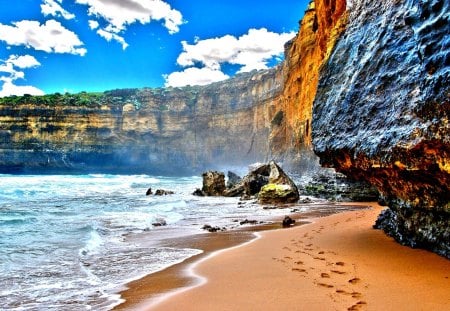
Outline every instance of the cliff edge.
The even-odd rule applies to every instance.
[[[322,70],[313,110],[312,132],[314,149],[324,166],[332,167],[348,176],[369,182],[377,187],[383,195],[390,208],[379,217],[377,225],[398,241],[406,245],[428,248],[450,259],[450,127],[448,122],[450,111],[450,25],[449,1],[441,0],[382,0],[353,1],[349,8],[349,23]]]

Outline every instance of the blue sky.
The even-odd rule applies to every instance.
[[[176,86],[204,84],[225,79],[237,73],[274,66],[282,57],[283,43],[295,35],[298,29],[298,21],[303,15],[309,0],[252,1],[238,0],[217,1],[195,0],[24,0],[18,1],[0,0],[0,97],[15,94],[47,94],[58,92],[102,91],[119,88]]]

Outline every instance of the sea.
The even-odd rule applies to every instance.
[[[175,264],[202,252],[202,250],[183,247],[168,247],[163,240],[186,237],[206,232],[201,228],[206,224],[232,230],[244,219],[258,220],[263,222],[285,214],[287,210],[273,209],[267,210],[256,204],[242,204],[238,198],[210,197],[200,197],[192,195],[193,191],[202,186],[202,177],[168,177],[141,175],[119,175],[90,174],[86,175],[0,175],[0,310],[109,310],[121,302],[120,292],[127,283]],[[146,195],[147,188],[170,190],[175,194],[163,196]]]

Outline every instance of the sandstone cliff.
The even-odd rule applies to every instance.
[[[54,100],[47,102],[40,98],[23,98],[16,104],[0,105],[0,172],[121,172],[125,173],[142,172],[157,174],[181,175],[198,173],[206,168],[214,168],[222,163],[228,166],[243,165],[257,161],[266,161],[269,154],[268,137],[270,122],[266,109],[282,89],[283,81],[282,70],[278,67],[271,70],[242,74],[233,79],[201,87],[194,87],[159,89],[119,90],[107,92],[96,101],[80,105],[72,104],[70,99],[67,104],[55,104]],[[39,104],[28,104],[32,100]]]
[[[381,216],[378,225],[404,244],[429,248],[450,258],[450,128],[448,123],[450,111],[450,43],[449,2],[444,0],[416,0],[384,1],[367,0],[355,2],[350,10],[349,22],[346,29],[322,71],[314,107],[312,126],[314,147],[323,165],[330,166],[351,177],[368,181],[379,189],[385,197],[390,209]]]
[[[312,107],[319,76],[319,68],[327,58],[346,21],[344,0],[318,0],[309,5],[301,22],[299,34],[286,45],[285,62],[274,69],[243,74],[229,80],[202,87],[194,87],[159,89],[121,90],[106,93],[100,101],[77,106],[71,103],[58,104],[51,100],[38,100],[39,105],[23,101],[18,104],[0,105],[0,172],[47,172],[56,171],[141,172],[178,175],[196,174],[205,169],[219,169],[221,164],[227,166],[246,166],[250,163],[272,159],[284,162],[286,169],[301,171],[319,167],[318,159],[312,151],[311,138],[311,125]]]
[[[345,27],[347,17],[345,0],[333,0],[329,1],[318,0],[310,3],[300,24],[300,29],[296,37],[286,44],[285,61],[283,67],[285,78],[283,90],[274,108],[278,114],[283,116],[282,122],[274,123],[271,130],[270,143],[272,154],[286,163],[290,163],[292,167],[307,167],[316,162],[316,156],[312,153],[311,133],[312,107],[316,92],[319,76],[319,69],[327,59],[338,37]]]

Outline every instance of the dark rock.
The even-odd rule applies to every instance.
[[[303,193],[307,195],[332,201],[345,202],[345,201],[362,202],[373,202],[378,200],[379,196],[379,192],[375,187],[364,181],[357,181],[348,178],[343,174],[330,169],[323,170],[314,176],[311,181],[298,188]]]
[[[202,190],[197,188],[192,194],[196,196],[204,196],[206,195]]]
[[[157,227],[166,226],[167,224],[166,220],[161,218],[162,219],[156,219],[156,220],[153,224],[152,222],[152,226]]]
[[[245,219],[245,220],[240,222],[240,225],[250,224],[253,225],[257,224],[259,222],[256,220],[251,220]]]
[[[430,250],[447,258],[450,259],[450,212],[443,210],[413,209],[411,205],[398,200],[388,200],[389,208],[382,211],[373,227],[382,230],[388,235],[392,237],[401,244],[415,248],[422,248]]]
[[[225,229],[226,228],[222,228],[218,227],[219,226],[214,227],[210,225],[207,224],[203,226],[202,229],[207,231],[209,232],[213,232],[224,231]]]
[[[270,170],[270,166],[267,164],[263,164],[255,167],[251,169],[249,173],[238,183],[234,185],[231,189],[227,189],[224,193],[225,196],[233,197],[240,196],[245,199],[249,199],[259,193],[259,192],[264,185],[268,184],[269,180]]]
[[[203,180],[203,185],[202,190],[205,195],[210,196],[221,196],[223,195],[226,188],[225,185],[225,178],[224,173],[215,171],[209,171],[202,174]]]
[[[147,191],[146,192],[147,197],[148,196],[153,194],[151,187],[150,189],[149,187]]]
[[[305,204],[312,203],[312,199],[308,197],[304,198],[303,198],[299,200],[299,203]]]
[[[174,194],[176,192],[161,189],[157,189],[155,192],[155,195],[158,196],[162,196]]]
[[[258,194],[258,199],[259,203],[264,204],[278,204],[293,203],[299,201],[299,193],[297,188],[295,184],[283,170],[272,160],[268,165],[270,169],[269,179],[269,183],[263,186]]]
[[[236,174],[230,171],[228,171],[227,176],[228,178],[226,186],[228,190],[232,188],[236,185],[242,181],[242,178]]]
[[[312,131],[313,147],[323,166],[332,167],[354,180],[364,180],[375,186],[386,199],[391,211],[382,213],[378,224],[398,241],[411,246],[427,248],[448,257],[450,246],[449,226],[450,212],[450,129],[448,121],[450,117],[450,48],[448,20],[449,1],[419,0],[396,1],[391,7],[387,1],[367,0],[358,2],[350,12],[348,24],[343,36],[338,40],[328,60],[322,68],[313,108]]]
[[[288,216],[285,216],[285,217],[282,222],[282,226],[285,227],[289,227],[295,224],[295,220]]]

